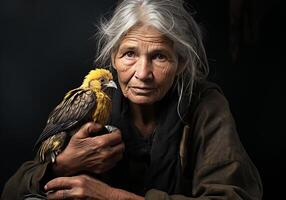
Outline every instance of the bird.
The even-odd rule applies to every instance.
[[[63,151],[70,139],[80,128],[84,124],[88,122],[95,122],[106,126],[105,127],[106,132],[112,131],[116,127],[105,125],[111,112],[112,103],[111,102],[112,95],[117,86],[110,71],[104,68],[97,68],[90,71],[85,77],[80,87],[71,90],[66,93],[63,99],[52,111],[49,115],[46,125],[35,144],[35,148],[39,147],[37,154],[40,162],[50,162],[54,163],[57,155]],[[98,135],[103,133],[94,133]]]

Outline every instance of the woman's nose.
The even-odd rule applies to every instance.
[[[144,56],[139,59],[139,62],[138,62],[136,67],[135,78],[145,81],[147,80],[151,80],[153,77],[152,65],[149,61],[148,58],[147,58]]]

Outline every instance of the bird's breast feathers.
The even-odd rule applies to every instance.
[[[109,117],[109,115],[111,111],[111,99],[103,92],[100,91],[96,92],[96,98],[97,104],[96,109],[93,115],[93,120],[101,124],[105,124]]]

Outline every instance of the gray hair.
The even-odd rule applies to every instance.
[[[103,66],[112,65],[112,53],[116,52],[122,39],[131,28],[141,23],[155,27],[159,31],[173,41],[175,50],[178,55],[179,62],[184,63],[184,65],[176,80],[176,87],[179,93],[178,112],[179,110],[179,105],[183,94],[187,95],[191,98],[193,90],[193,85],[195,80],[205,79],[208,74],[208,64],[206,55],[202,40],[202,35],[199,26],[184,7],[183,0],[124,0],[118,4],[113,15],[110,20],[102,20],[98,33],[98,56],[95,62]]]

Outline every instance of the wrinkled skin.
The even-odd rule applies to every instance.
[[[69,143],[63,152],[58,155],[56,159],[56,163],[53,167],[54,173],[61,176],[68,176],[80,173],[82,171],[86,171],[99,174],[104,172],[112,168],[122,157],[124,149],[124,144],[122,143],[120,130],[116,130],[112,132],[105,135],[94,137],[88,137],[93,132],[99,131],[103,127],[99,124],[91,123],[87,123],[72,137]]]
[[[73,199],[96,200],[113,200],[128,199],[141,200],[145,199],[134,194],[119,189],[113,188],[102,182],[91,177],[84,175],[78,175],[80,176],[68,177],[64,177],[56,178],[47,183],[45,187],[46,191],[56,191],[54,192],[48,192],[48,199],[54,200],[63,199]]]
[[[144,105],[145,104],[151,105],[163,98],[172,85],[178,70],[178,59],[173,48],[173,43],[154,28],[147,26],[140,26],[131,29],[121,42],[117,51],[113,57],[113,66],[117,71],[119,83],[124,96],[128,98],[132,103]]]

